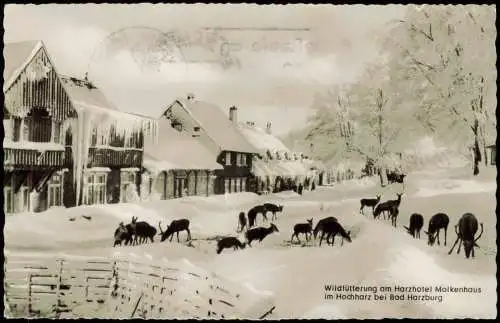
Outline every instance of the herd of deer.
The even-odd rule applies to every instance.
[[[246,229],[244,235],[246,239],[244,243],[234,236],[223,237],[218,240],[216,252],[220,254],[226,248],[243,249],[246,245],[250,246],[253,241],[262,242],[266,237],[274,232],[280,232],[274,223],[270,223],[269,227],[255,227],[257,217],[260,213],[264,221],[268,222],[267,213],[272,212],[272,220],[277,220],[277,213],[283,211],[283,205],[278,205],[271,203],[265,203],[253,207],[246,213],[241,211],[238,215],[238,225],[237,232],[242,232]],[[320,220],[313,229],[313,219],[308,219],[306,223],[299,223],[294,225],[290,242],[293,243],[295,238],[300,243],[299,235],[305,235],[306,241],[310,241],[312,235],[315,241],[320,231],[321,233],[319,247],[326,235],[326,243],[333,246],[336,234],[342,237],[342,246],[344,240],[351,242],[350,231],[346,231],[335,217],[327,217]],[[126,225],[122,221],[114,234],[114,246],[121,245],[135,245],[149,241],[154,242],[154,238],[158,232],[155,227],[143,221],[137,222],[137,217],[132,217],[132,222]],[[458,242],[458,254],[463,243],[466,258],[474,257],[474,247],[478,247],[477,242],[484,232],[483,223],[480,224],[481,228],[480,234],[476,237],[479,226],[477,219],[472,213],[464,213],[455,226],[457,238],[449,253],[450,255]],[[364,207],[370,207],[375,220],[381,215],[391,221],[392,226],[396,227],[402,197],[403,193],[397,193],[397,199],[380,202],[381,196],[377,194],[376,198],[364,198],[360,200],[360,213],[364,215]],[[436,241],[440,245],[439,232],[444,229],[444,245],[447,245],[447,231],[449,223],[449,217],[444,213],[437,213],[430,218],[427,231],[423,231],[428,236],[428,245],[433,246]],[[187,218],[171,221],[164,232],[161,227],[161,221],[158,225],[160,240],[162,242],[169,238],[171,242],[175,233],[179,242],[179,232],[186,231],[188,236],[187,241],[191,240],[191,233],[189,229],[190,222]],[[412,213],[409,220],[409,227],[403,226],[407,232],[415,238],[420,239],[420,232],[424,224],[424,219],[421,214]]]
[[[254,241],[262,242],[266,237],[274,232],[280,232],[275,223],[270,223],[269,227],[255,227],[257,215],[261,214],[264,221],[268,221],[267,215],[269,211],[273,214],[271,220],[277,220],[277,213],[283,211],[283,205],[278,205],[270,203],[265,203],[252,207],[245,216],[245,212],[240,212],[238,216],[238,227],[237,232],[241,232],[246,229],[245,234],[246,242],[241,242],[237,237],[231,236],[222,237],[217,242],[217,247],[216,251],[219,255],[224,249],[230,248],[237,249],[243,249],[247,245],[251,247],[251,243]],[[300,243],[299,234],[305,234],[307,242],[313,234],[315,240],[319,232],[322,232],[319,246],[326,234],[326,243],[333,245],[335,236],[339,233],[342,238],[342,244],[344,239],[351,242],[350,231],[346,231],[338,222],[336,218],[332,217],[328,217],[319,221],[313,231],[313,219],[309,219],[306,223],[299,223],[294,226],[291,243],[295,237]],[[114,234],[114,247],[123,245],[135,245],[145,243],[149,241],[154,242],[154,238],[158,232],[155,227],[144,221],[137,221],[138,218],[133,216],[129,224],[120,223]],[[161,243],[169,238],[171,242],[175,233],[177,236],[177,241],[180,242],[179,237],[179,232],[186,231],[188,236],[187,241],[191,240],[191,234],[189,229],[190,221],[186,219],[181,219],[177,220],[173,220],[167,227],[164,232],[161,227],[161,221],[158,225],[160,239]]]
[[[480,234],[476,237],[477,232],[479,227],[477,218],[471,213],[464,213],[455,226],[457,238],[453,246],[447,254],[451,254],[457,243],[459,243],[457,254],[460,252],[461,245],[463,244],[466,258],[475,257],[474,252],[474,247],[478,247],[477,242],[484,232],[483,223],[480,224],[481,228]],[[364,198],[360,200],[360,213],[364,214],[364,207],[371,207],[374,220],[381,214],[386,218],[386,211],[393,226],[396,227],[397,219],[399,212],[399,208],[401,201],[402,193],[397,193],[397,200],[390,200],[380,203],[381,196],[377,194],[376,198]],[[447,242],[447,231],[449,223],[449,218],[447,214],[443,213],[436,213],[430,219],[428,225],[428,230],[423,232],[428,236],[428,245],[433,246],[436,240],[438,245],[440,245],[439,235],[442,228],[444,230],[445,246]],[[424,224],[424,219],[422,215],[418,213],[414,213],[410,215],[409,223],[409,227],[403,226],[406,231],[415,238],[420,239],[420,232]]]

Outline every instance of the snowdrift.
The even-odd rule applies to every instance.
[[[204,197],[190,197],[174,200],[50,210],[36,215],[25,214],[7,217],[4,233],[7,249],[62,250],[66,252],[105,256],[115,252],[123,253],[129,257],[145,255],[154,259],[188,259],[190,263],[215,272],[219,275],[267,295],[274,296],[276,308],[272,318],[344,318],[375,319],[387,317],[430,318],[491,318],[496,316],[496,234],[495,197],[492,193],[494,178],[485,181],[459,176],[411,174],[400,208],[397,228],[391,227],[389,221],[374,220],[369,209],[365,209],[365,216],[359,214],[359,198],[374,197],[376,193],[382,193],[382,200],[393,199],[400,188],[393,184],[381,190],[377,185],[358,185],[354,182],[306,192],[301,196],[288,192],[266,196],[247,193]],[[441,293],[443,301],[390,301],[384,302],[337,300],[325,299],[325,286],[329,284],[345,284],[362,286],[432,286],[439,285],[456,287],[481,288],[481,293]],[[216,255],[214,238],[219,235],[236,235],[238,213],[249,209],[253,205],[267,201],[286,205],[274,223],[280,229],[263,241],[243,250],[224,250],[221,255]],[[191,220],[193,241],[186,246],[184,233],[180,234],[181,243],[161,243],[132,247],[112,248],[112,234],[120,221],[129,222],[133,215],[156,226],[159,221],[165,226],[173,219],[186,218]],[[341,239],[337,237],[334,246],[308,242],[301,236],[302,244],[291,244],[290,239],[294,225],[312,217],[314,226],[318,220],[328,216],[335,216],[344,227],[351,232],[352,243],[344,242],[341,248]],[[464,212],[473,212],[484,225],[485,231],[480,241],[475,259],[466,259],[464,254],[446,254],[456,238],[453,227]],[[414,239],[403,230],[402,225],[407,225],[410,215],[416,211],[424,216],[424,231],[430,217],[437,212],[446,212],[450,218],[446,246],[428,247],[423,231],[420,239]],[[91,221],[81,216],[91,216]],[[258,225],[262,224],[259,216]]]

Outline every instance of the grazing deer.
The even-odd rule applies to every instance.
[[[386,218],[386,211],[389,215],[389,220],[390,218],[390,211],[394,205],[399,208],[399,206],[401,202],[402,193],[398,193],[396,194],[398,198],[395,200],[389,200],[382,203],[380,203],[376,206],[374,211],[373,213],[374,219],[378,217],[381,214],[383,214],[385,220]]]
[[[337,221],[327,221],[323,226],[322,234],[320,238],[319,246],[321,246],[321,243],[325,234],[327,234],[326,240],[328,245],[329,243],[330,245],[330,237],[332,238],[331,243],[332,247],[334,244],[335,237],[338,233],[342,237],[342,241],[341,245],[343,245],[343,243],[344,239],[348,241],[348,242],[352,242],[350,235],[350,231],[346,231]]]
[[[420,232],[423,226],[424,220],[423,216],[422,215],[417,213],[413,213],[410,217],[409,223],[409,227],[403,226],[407,231],[407,232],[415,238],[421,239],[420,238]]]
[[[188,236],[186,241],[187,241],[191,240],[191,236],[189,228],[190,222],[188,219],[181,219],[177,220],[173,220],[164,232],[161,228],[161,222],[159,222],[159,226],[161,238],[161,242],[165,241],[169,236],[170,238],[170,243],[172,240],[174,232],[175,234],[176,232],[178,242],[180,242],[179,237],[179,232],[183,231],[187,231]]]
[[[264,203],[263,206],[264,206],[266,210],[265,212],[272,212],[272,220],[276,220],[277,218],[276,213],[278,212],[282,212],[283,210],[284,205],[278,205],[271,203]],[[266,219],[267,221],[267,218]]]
[[[381,196],[382,195],[376,195],[376,197],[375,199],[371,198],[364,198],[360,200],[361,207],[360,208],[360,213],[364,215],[364,207],[371,207],[372,209],[372,214],[374,211],[374,209],[376,205],[380,202]]]
[[[217,243],[217,254],[221,253],[223,249],[229,248],[233,248],[235,250],[240,249],[244,249],[245,247],[245,243],[240,242],[236,237],[222,237]]]
[[[293,227],[294,232],[291,237],[291,241],[292,243],[295,236],[300,244],[299,234],[305,234],[306,238],[306,242],[310,240],[310,236],[312,236],[313,224],[313,220],[312,218],[307,220],[307,223],[301,223],[295,224],[294,229]]]
[[[248,226],[249,228],[253,227],[256,223],[256,219],[258,214],[261,213],[263,217],[263,220],[267,222],[268,221],[267,216],[267,210],[265,206],[263,205],[258,205],[253,207],[248,211],[247,216],[248,214],[248,222],[249,222]]]
[[[315,238],[316,240],[317,235],[320,231],[323,232],[323,226],[328,222],[338,222],[338,220],[334,217],[326,217],[328,218],[324,218],[319,221],[318,222],[313,231],[314,240]]]
[[[237,232],[242,232],[247,225],[247,220],[244,212],[240,212],[238,216],[238,227]]]
[[[433,215],[430,220],[428,226],[428,230],[423,232],[428,236],[428,245],[432,246],[435,242],[437,237],[437,244],[440,245],[439,234],[441,229],[444,229],[445,241],[444,245],[446,246],[447,240],[447,230],[449,223],[449,218],[446,214],[442,213],[438,213]]]
[[[259,240],[259,242],[263,242],[261,241],[270,234],[274,232],[279,232],[278,228],[277,228],[272,222],[268,228],[263,227],[259,227],[248,230],[245,234],[245,236],[247,240],[247,244],[251,247],[251,242],[255,240]]]
[[[484,232],[483,223],[480,224],[481,228],[481,232],[476,239],[475,236],[478,230],[478,222],[475,216],[471,213],[464,213],[455,227],[455,231],[457,235],[457,238],[454,244],[448,253],[451,254],[453,250],[457,243],[459,243],[457,254],[459,254],[461,245],[463,242],[465,253],[466,258],[470,258],[471,254],[473,259],[475,256],[474,251],[474,247],[478,247],[477,242]]]

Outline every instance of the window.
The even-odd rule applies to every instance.
[[[63,175],[61,174],[54,174],[48,183],[48,207],[56,206],[60,206],[62,205],[63,189]]]
[[[57,144],[61,143],[61,123],[57,122],[52,122],[52,142],[53,142]]]
[[[27,123],[25,119],[22,119],[21,124],[21,141],[29,141],[29,126],[28,121]]]
[[[225,193],[230,193],[230,184],[231,180],[229,179],[225,179]]]
[[[127,171],[122,171],[120,175],[121,176],[120,187],[120,202],[126,202],[125,199],[128,185],[132,185],[135,189],[136,180],[136,176],[135,172]]]
[[[30,191],[28,186],[22,186],[19,191],[19,198],[20,196],[19,203],[19,212],[29,212],[30,210]]]
[[[233,191],[235,192],[239,192],[240,190],[240,179],[238,178],[234,178],[233,181],[233,189],[234,187]]]
[[[246,155],[244,154],[238,154],[239,164],[238,166],[246,166]]]
[[[194,132],[199,132],[200,131],[200,127],[199,126],[195,126],[197,127],[194,127]]]
[[[247,191],[246,188],[246,178],[242,178],[241,181],[241,190],[242,192],[246,192]]]
[[[130,135],[129,136],[125,141],[125,147],[130,148],[136,148],[138,145],[138,134],[136,133],[134,133]]]
[[[491,165],[496,165],[496,148],[492,148],[491,151]]]
[[[13,141],[14,129],[14,120],[12,119],[4,119],[3,121],[4,125],[5,139],[7,141]]]
[[[231,165],[231,152],[226,152],[225,163],[226,167],[227,166]]]
[[[103,172],[89,172],[84,177],[84,183],[83,192],[84,190],[83,199],[83,203],[87,205],[96,204],[106,204],[106,187],[107,174]]]
[[[13,195],[11,186],[4,186],[4,212],[8,214],[8,213],[12,213],[14,212],[13,201]]]

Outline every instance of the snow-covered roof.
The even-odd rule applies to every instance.
[[[252,162],[252,168],[251,172],[256,176],[261,177],[269,176],[300,177],[308,176],[310,173],[307,165],[300,161],[280,161],[276,160],[268,161],[257,160]]]
[[[285,152],[291,157],[292,153],[280,140],[271,134],[267,133],[264,129],[254,125],[245,124],[239,124],[239,129],[243,135],[259,152],[264,153],[268,151],[273,152],[278,152],[282,158]]]
[[[162,119],[157,121],[158,135],[159,140],[156,142],[152,139],[145,140],[144,147],[144,167],[152,172],[156,172],[174,169],[204,169],[209,170],[222,169],[223,167],[215,161],[217,157],[204,147],[196,138],[192,137],[192,134],[187,132],[180,132],[171,126],[170,120]]]
[[[241,133],[236,125],[231,122],[228,117],[219,107],[213,104],[193,99],[193,100],[181,99],[176,101],[198,122],[210,138],[223,150],[250,153],[259,153],[245,138]]]
[[[9,87],[12,83],[22,71],[29,63],[38,51],[43,47],[43,43],[40,41],[25,41],[21,42],[5,43],[4,46],[4,74],[4,90]]]
[[[89,81],[78,79],[74,77],[60,75],[60,78],[66,89],[72,101],[77,108],[99,108],[112,110],[119,111],[105,96],[101,91],[91,83]]]

